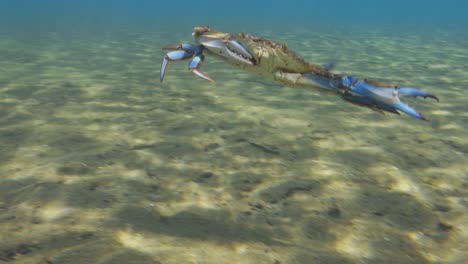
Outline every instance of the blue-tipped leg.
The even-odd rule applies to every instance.
[[[165,50],[182,50],[191,51],[195,52],[195,51],[197,48],[197,46],[191,44],[183,43],[174,43],[165,46],[160,49]]]
[[[187,59],[192,57],[194,52],[182,50],[175,50],[177,51],[172,51],[166,54],[162,61],[160,72],[160,81],[162,82],[166,73],[167,69],[168,66],[170,62],[175,61]]]
[[[200,70],[202,64],[204,59],[203,50],[203,46],[199,45],[196,46],[191,44],[179,43],[175,43],[177,44],[172,44],[162,47],[163,50],[174,50],[167,53],[162,61],[160,72],[160,81],[162,82],[166,73],[169,64],[173,61],[178,61],[193,58],[189,63],[189,71],[197,76],[209,81],[214,82],[211,78]]]
[[[352,76],[343,76],[340,81],[340,85],[336,86],[344,91],[343,98],[346,100],[359,105],[382,110],[394,113],[403,112],[411,116],[426,121],[430,121],[425,116],[400,100],[400,98],[407,97],[421,97],[425,98],[428,97],[438,101],[438,99],[435,95],[413,88],[400,87],[387,85],[360,79]]]
[[[205,55],[201,54],[196,56],[189,62],[189,71],[196,75],[197,76],[206,80],[211,81],[209,82],[214,82],[214,80],[200,70],[200,68],[204,60],[204,56]]]

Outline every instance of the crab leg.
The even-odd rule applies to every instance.
[[[165,50],[183,50],[195,52],[195,51],[197,48],[197,46],[191,44],[183,43],[175,43],[164,46],[160,49]]]
[[[175,61],[183,60],[191,58],[193,56],[193,52],[184,50],[175,50],[177,51],[172,51],[166,54],[162,61],[160,72],[160,81],[162,82],[164,78],[168,66],[170,62]]]
[[[198,47],[191,44],[181,43],[174,43],[165,46],[160,49],[165,50],[174,50],[171,52],[167,53],[163,59],[161,66],[160,73],[160,81],[162,82],[164,78],[168,66],[170,62],[175,61],[183,60],[191,58],[199,49]]]
[[[214,83],[214,80],[200,70],[200,68],[204,60],[203,50],[203,46],[199,45],[197,46],[189,44],[183,43],[175,43],[162,47],[163,50],[174,50],[166,54],[166,55],[163,59],[161,66],[160,75],[160,81],[162,82],[164,78],[168,66],[170,62],[183,60],[193,58],[189,63],[188,67],[190,72],[199,77]]]
[[[204,60],[204,55],[202,54],[200,54],[196,56],[189,62],[189,71],[196,75],[197,76],[206,80],[211,81],[209,82],[214,82],[214,80],[200,70],[200,68]]]

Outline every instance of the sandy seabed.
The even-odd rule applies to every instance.
[[[0,36],[0,263],[197,263],[271,263],[460,263],[468,261],[468,135],[465,128],[468,123],[468,75],[465,68],[468,58],[467,39],[444,31],[418,35],[413,32],[390,33],[377,30],[346,34],[339,31],[314,32],[298,29],[283,31],[258,30],[253,33],[283,42],[311,62],[319,64],[338,54],[336,71],[395,81],[436,94],[441,102],[420,99],[408,101],[432,119],[429,124],[406,116],[385,115],[345,103],[337,97],[315,91],[289,88],[235,69],[211,57],[206,58],[202,69],[217,81],[213,84],[193,77],[186,69],[186,62],[171,65],[164,83],[159,82],[160,61],[164,54],[158,47],[178,41],[192,42],[188,26],[186,32],[155,30],[149,33],[121,29],[101,34],[50,32],[34,35],[22,33]]]

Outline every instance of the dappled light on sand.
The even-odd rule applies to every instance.
[[[96,34],[90,33],[44,32],[35,36],[16,35],[0,36],[0,262],[23,263],[250,263],[254,264],[315,263],[461,263],[466,260],[467,222],[467,189],[468,137],[464,128],[468,122],[467,92],[468,76],[463,70],[468,56],[466,38],[438,32],[415,37],[412,31],[393,32],[374,30],[345,34],[341,30],[313,31],[302,28],[268,30],[256,28],[254,33],[286,43],[310,62],[325,63],[339,49],[339,60],[334,71],[387,78],[420,87],[438,94],[441,103],[428,105],[414,99],[411,103],[431,117],[431,122],[420,122],[406,116],[385,115],[342,102],[338,97],[276,84],[239,70],[208,56],[202,69],[217,81],[212,83],[193,78],[184,64],[171,64],[171,72],[161,84],[158,71],[163,53],[157,49],[171,41],[190,39],[191,24],[185,32],[168,33],[166,29],[152,28],[152,32],[122,29]]]

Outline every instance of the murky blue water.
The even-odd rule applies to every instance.
[[[26,263],[467,263],[468,192],[468,137],[466,132],[468,121],[468,74],[466,70],[468,59],[468,3],[464,1],[244,1],[0,1],[0,262]],[[383,114],[347,103],[336,96],[305,89],[296,89],[244,71],[208,55],[201,69],[217,82],[211,83],[196,78],[188,71],[186,62],[171,63],[163,84],[159,79],[160,63],[165,54],[159,47],[176,42],[194,43],[191,30],[198,25],[208,25],[220,31],[236,33],[244,31],[283,43],[313,64],[322,64],[336,56],[335,72],[359,75],[419,88],[437,95],[441,100],[404,99],[432,120],[425,122],[403,115]]]
[[[118,25],[125,26],[136,24],[140,26],[152,26],[191,25],[198,24],[247,26],[253,24],[274,27],[280,25],[290,27],[305,26],[321,26],[334,25],[346,28],[358,25],[366,25],[371,27],[388,26],[395,26],[408,28],[419,27],[463,30],[468,24],[465,14],[468,7],[467,1],[457,0],[442,1],[432,0],[423,0],[405,1],[401,0],[387,1],[373,1],[369,0],[355,1],[332,0],[328,1],[282,1],[274,0],[267,3],[242,0],[232,2],[214,1],[178,1],[180,2],[142,0],[135,2],[123,0],[83,1],[64,2],[55,0],[35,1],[20,0],[16,1],[2,0],[0,10],[2,27],[15,28],[19,26],[36,28],[42,26],[72,28],[80,25],[87,26],[95,24],[110,27]]]

